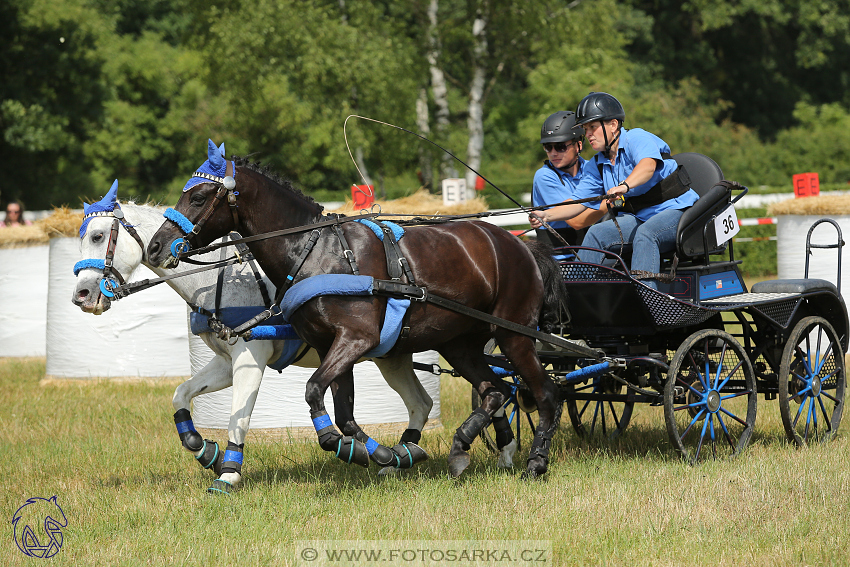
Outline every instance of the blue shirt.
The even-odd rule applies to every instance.
[[[614,165],[599,152],[586,165],[583,176],[574,193],[574,199],[580,199],[603,195],[610,189],[618,185],[630,175],[638,163],[645,158],[651,158],[663,162],[662,167],[657,167],[650,180],[641,185],[630,188],[626,198],[643,195],[663,179],[672,174],[679,168],[677,162],[672,159],[662,159],[661,153],[670,153],[670,147],[659,137],[642,129],[635,128],[630,130],[621,130],[616,159]],[[690,188],[686,193],[653,206],[647,207],[639,211],[636,216],[640,221],[644,222],[659,212],[670,209],[684,209],[694,204],[700,196]],[[600,202],[587,202],[585,206],[599,210]],[[599,164],[603,165],[601,177]]]
[[[533,206],[558,204],[568,199],[572,199],[576,188],[583,176],[583,170],[587,161],[579,155],[578,160],[578,168],[576,176],[572,176],[568,173],[554,167],[548,161],[535,174],[533,182],[532,201]],[[554,229],[566,228],[568,224],[564,221],[555,221],[548,224]]]

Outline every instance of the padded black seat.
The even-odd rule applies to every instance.
[[[723,252],[726,248],[726,242],[718,246],[713,226],[709,226],[705,235],[708,247],[707,254],[703,234],[707,224],[713,216],[723,211],[731,201],[731,189],[717,183],[723,180],[722,170],[714,160],[702,154],[689,152],[674,155],[673,159],[687,170],[691,181],[691,188],[701,197],[693,206],[685,210],[678,224],[676,252],[681,259],[690,259]]]
[[[781,280],[767,280],[753,284],[750,291],[753,293],[801,293],[815,291],[830,291],[836,295],[839,295],[837,287],[832,283],[826,280],[818,279],[785,279]]]

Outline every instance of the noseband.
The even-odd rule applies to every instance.
[[[227,161],[225,176],[221,177],[199,171],[194,172],[193,176],[207,179],[216,184],[218,188],[213,201],[205,208],[197,222],[193,224],[189,219],[175,209],[168,207],[163,216],[178,226],[186,238],[178,238],[171,243],[170,250],[173,257],[178,258],[181,253],[187,252],[195,245],[194,241],[219,204],[226,198],[234,221],[234,230],[238,231],[240,227],[236,198],[239,194],[235,189],[236,185],[233,161]]]
[[[144,259],[145,247],[135,228],[124,220],[124,214],[117,203],[112,211],[104,211],[88,214],[84,219],[96,216],[113,216],[106,253],[104,260],[94,259],[87,259],[77,262],[74,267],[74,275],[77,276],[81,270],[91,268],[103,270],[103,276],[99,283],[100,291],[108,298],[114,297],[114,290],[119,284],[124,285],[125,281],[121,274],[113,266],[114,255],[120,228],[118,227],[123,226],[139,245],[142,251],[142,258]]]

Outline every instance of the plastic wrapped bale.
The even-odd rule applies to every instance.
[[[190,369],[186,331],[186,307],[181,298],[166,285],[159,285],[119,301],[113,302],[111,308],[100,316],[85,313],[71,301],[76,282],[72,268],[79,259],[79,239],[75,237],[51,238],[49,254],[49,278],[47,310],[46,378],[51,379],[82,378],[152,378],[189,376]],[[130,281],[157,277],[149,270],[141,265]]]
[[[850,196],[824,196],[791,199],[771,205],[767,214],[777,217],[777,266],[779,279],[796,279],[804,277],[806,261],[806,240],[809,230],[815,222],[824,218],[829,218],[837,222],[841,229],[843,238],[847,241],[850,236]],[[812,254],[809,260],[809,278],[822,279],[837,284],[837,266],[838,252],[834,249],[812,249]],[[817,226],[812,234],[811,243],[825,245],[836,244],[839,236],[831,223],[822,223]],[[850,289],[850,271],[844,262],[840,287],[842,294]],[[847,255],[842,252],[842,256],[845,260]]]
[[[49,249],[47,236],[40,226],[8,227],[0,229],[0,357],[46,356],[46,339]]]

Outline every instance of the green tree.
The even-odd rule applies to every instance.
[[[721,98],[731,103],[723,116],[756,129],[762,136],[771,137],[794,123],[793,110],[798,102],[805,101],[815,105],[838,102],[850,107],[850,74],[845,63],[850,55],[850,0],[736,0],[731,2],[652,0],[629,0],[628,4],[644,12],[653,22],[647,33],[635,37],[630,45],[632,54],[644,64],[658,67],[666,80],[674,83],[691,76],[697,77],[711,98]]]

